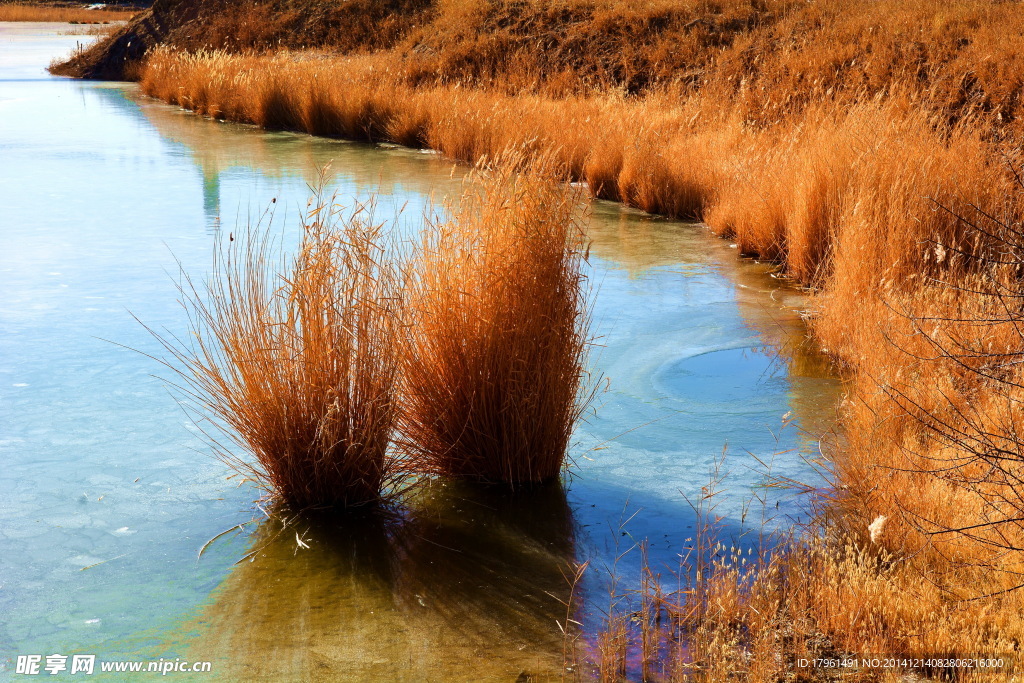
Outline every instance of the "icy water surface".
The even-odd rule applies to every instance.
[[[376,194],[377,214],[414,227],[430,198],[457,192],[466,170],[430,153],[320,139],[213,122],[142,97],[134,86],[51,79],[42,68],[83,38],[58,35],[55,26],[0,23],[0,483],[0,678],[13,677],[17,655],[95,654],[98,661],[210,661],[211,674],[168,674],[180,680],[516,680],[522,675],[558,678],[563,644],[555,621],[565,619],[570,563],[592,560],[575,605],[589,626],[607,604],[605,567],[638,539],[649,538],[651,562],[672,568],[692,531],[693,514],[683,495],[695,498],[727,444],[723,525],[738,534],[741,508],[763,476],[757,461],[774,461],[774,474],[815,481],[799,454],[814,454],[818,436],[831,426],[838,390],[822,358],[803,345],[802,296],[699,226],[663,220],[603,202],[593,204],[591,222],[597,369],[611,379],[595,416],[578,430],[574,473],[560,486],[519,498],[434,484],[419,495],[400,526],[313,519],[285,529],[252,507],[258,493],[230,477],[159,379],[157,363],[120,345],[155,354],[159,349],[129,312],[154,327],[182,333],[186,324],[171,278],[180,266],[197,277],[208,270],[214,246],[235,226],[262,212],[275,197],[276,223],[293,230],[319,166],[332,162],[332,187],[344,204]],[[635,582],[639,557],[634,550],[616,568],[624,587]],[[799,513],[799,504],[787,498],[768,503],[781,522]],[[241,523],[243,528],[218,538],[198,557],[206,541]],[[47,678],[79,680],[65,671]]]

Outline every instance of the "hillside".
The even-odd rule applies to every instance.
[[[356,0],[352,2],[322,2],[315,0],[281,0],[253,3],[236,3],[229,0],[155,0],[151,7],[112,35],[50,69],[54,74],[101,80],[133,80],[137,67],[146,54],[157,45],[166,45],[186,50],[217,49],[235,52],[312,48],[325,48],[345,52],[382,49],[394,46],[422,17],[429,4],[423,0]]]
[[[226,1],[156,0],[152,7],[119,32],[54,69],[59,74],[102,79],[134,79],[134,66],[154,45],[239,52],[315,49],[341,54],[388,52],[388,67],[401,72],[409,84],[458,83],[515,92],[539,91],[558,96],[603,91],[637,94],[665,88],[742,98],[747,118],[769,124],[820,98],[861,100],[900,91],[952,123],[980,115],[1000,134],[1018,131],[1024,73],[1024,19],[1017,2],[955,2],[936,7],[933,2],[860,2],[771,0],[631,3],[620,0],[565,0],[558,2],[499,0],[357,0],[353,1],[275,0],[239,4]]]

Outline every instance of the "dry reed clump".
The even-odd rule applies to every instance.
[[[257,226],[242,233],[219,253],[212,276],[200,287],[186,277],[180,287],[190,322],[189,344],[174,338],[158,337],[174,360],[164,363],[178,374],[178,386],[215,427],[225,431],[232,442],[253,456],[255,462],[230,454],[229,449],[213,441],[224,460],[294,509],[333,506],[345,508],[375,504],[394,495],[406,472],[402,460],[389,449],[396,416],[400,361],[395,342],[400,330],[401,278],[385,259],[381,227],[364,205],[342,216],[341,209],[318,194],[305,220],[299,250],[288,265],[275,265],[268,227]]]
[[[572,431],[594,395],[584,367],[588,346],[583,234],[580,199],[575,189],[554,182],[549,161],[527,163],[511,154],[477,171],[479,183],[470,186],[457,206],[447,206],[450,216],[429,221],[422,246],[416,255],[408,293],[410,323],[404,363],[402,442],[414,463],[426,470],[481,482],[520,485],[558,478],[565,463]]]
[[[0,5],[0,21],[13,22],[60,22],[86,24],[106,23],[118,21],[126,21],[132,18],[137,12],[133,10],[100,9],[92,10],[81,7],[69,7],[49,6],[24,3],[5,3]]]

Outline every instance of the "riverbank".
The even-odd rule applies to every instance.
[[[687,7],[654,3],[641,10],[610,1],[557,5],[464,2],[393,9],[388,41],[333,44],[325,37],[316,50],[237,53],[239,45],[209,42],[222,51],[195,51],[201,40],[151,51],[136,70],[146,93],[210,116],[326,135],[426,146],[470,163],[513,146],[551,152],[597,195],[668,215],[699,218],[745,253],[777,261],[784,273],[816,291],[811,329],[851,378],[844,410],[845,449],[834,457],[836,488],[822,515],[821,542],[797,541],[788,557],[745,579],[726,569],[701,598],[721,607],[694,625],[744,669],[743,651],[790,655],[826,652],[925,657],[1016,652],[1021,640],[1024,486],[1017,413],[1024,391],[1020,353],[1021,186],[1017,178],[1020,35],[1014,4],[962,3],[725,3]],[[751,677],[771,680],[788,666],[786,656]],[[247,49],[268,48],[265,35],[246,42]],[[238,18],[224,12],[218,31]]]
[[[106,24],[128,20],[138,13],[138,9],[108,6],[92,9],[85,6],[59,3],[0,3],[0,21],[11,22],[62,22],[76,24]]]

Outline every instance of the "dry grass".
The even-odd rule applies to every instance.
[[[672,607],[693,654],[735,663],[734,670],[756,680],[773,680],[767,652],[972,653],[1013,650],[1024,640],[1021,518],[1020,348],[1020,234],[1024,203],[1007,160],[1019,166],[1021,17],[1016,3],[935,2],[653,3],[588,2],[489,4],[468,1],[444,3],[433,33],[420,32],[421,49],[344,57],[309,52],[268,56],[156,51],[142,75],[145,92],[213,116],[326,134],[427,146],[472,163],[512,147],[550,156],[569,178],[586,181],[593,194],[668,215],[700,218],[746,253],[776,260],[787,275],[814,289],[812,331],[850,376],[843,452],[835,454],[836,498],[828,505],[822,541],[792,543],[790,554],[747,570],[723,555],[695,602]],[[617,668],[618,625],[607,636],[609,670]],[[693,49],[671,52],[671,36],[684,36]],[[884,515],[884,529],[872,539],[867,527]]]
[[[116,24],[103,23],[105,24],[97,24],[77,25],[64,31],[60,31],[60,35],[75,35],[98,36],[104,36],[109,35],[118,28]]]
[[[816,567],[806,586],[820,597],[799,598],[766,569],[761,589],[784,591],[810,632],[853,651],[927,652],[932,646],[963,653],[1020,637],[1018,592],[1003,597],[983,598],[1013,587],[1013,575],[992,568],[1020,566],[1019,550],[993,549],[989,541],[958,533],[934,535],[935,529],[957,529],[991,517],[993,494],[1013,500],[1014,480],[972,464],[962,469],[963,449],[927,436],[933,416],[952,420],[965,404],[982,409],[970,427],[978,436],[1020,444],[1011,408],[1021,396],[938,356],[919,329],[1011,359],[1020,351],[1013,318],[998,318],[999,300],[983,302],[968,283],[986,270],[978,257],[999,248],[998,240],[937,207],[939,203],[962,213],[971,203],[1015,226],[1024,209],[1003,155],[1007,147],[992,140],[988,122],[949,124],[910,95],[897,93],[852,104],[838,98],[800,107],[792,117],[767,127],[744,120],[745,101],[657,94],[627,99],[614,94],[557,99],[440,85],[412,87],[394,73],[389,76],[380,57],[333,59],[315,55],[239,56],[216,53],[193,55],[160,51],[151,58],[142,83],[147,92],[212,115],[364,139],[390,139],[432,147],[470,163],[511,146],[552,155],[554,163],[572,178],[585,180],[594,194],[672,215],[702,217],[716,232],[737,242],[743,252],[776,259],[790,276],[816,289],[814,333],[852,377],[850,398],[845,407],[846,450],[836,456],[837,486],[844,495],[831,506],[829,533],[842,540],[822,550],[795,549],[793,562],[835,562],[836,572]],[[870,624],[842,619],[843,608],[828,608],[824,600],[862,593],[877,601]],[[889,518],[882,548],[893,557],[884,576],[876,562],[849,559],[874,557],[866,526],[880,514]],[[1002,275],[1010,297],[1002,302],[1013,311],[1020,281]],[[828,585],[822,577],[855,576],[861,584]],[[968,486],[940,473],[952,470],[979,484]]]
[[[189,343],[173,338],[160,338],[173,360],[166,364],[177,373],[180,389],[238,446],[254,458],[254,462],[232,455],[230,448],[217,446],[224,459],[293,509],[327,506],[350,507],[375,504],[394,493],[405,472],[401,461],[389,449],[396,416],[400,359],[394,342],[400,331],[400,280],[384,258],[380,226],[364,206],[340,216],[338,207],[318,196],[304,224],[301,246],[288,266],[276,265],[268,227],[258,226],[232,238],[219,256],[212,275],[201,287],[186,278],[180,288],[190,321]]]
[[[410,86],[460,85],[505,94],[539,93],[557,98],[615,92],[632,96],[671,92],[679,99],[698,94],[735,109],[742,120],[763,127],[775,125],[824,100],[863,102],[904,89],[917,104],[936,113],[948,124],[979,117],[991,135],[1020,134],[1024,60],[1024,25],[1016,3],[963,0],[939,4],[932,0],[814,0],[810,2],[729,0],[657,0],[639,3],[622,0],[562,0],[555,2],[496,0],[359,0],[338,4],[296,0],[283,8],[279,3],[260,1],[239,5],[216,0],[188,12],[157,17],[167,29],[166,41],[187,50],[269,51],[318,48],[346,55],[373,53],[382,58],[381,68]],[[133,43],[149,39],[141,26]],[[109,59],[120,60],[115,48]]]
[[[519,485],[549,481],[561,475],[572,432],[593,395],[584,367],[588,345],[580,197],[569,187],[557,184],[543,160],[524,165],[512,154],[480,170],[484,183],[470,185],[457,207],[448,206],[449,218],[431,221],[414,262],[409,296],[410,320],[406,349],[401,430],[404,445],[420,469],[481,482]]]
[[[0,21],[11,22],[59,22],[81,24],[90,24],[126,21],[132,18],[138,12],[134,11],[101,9],[95,10],[89,10],[83,7],[60,7],[49,5],[11,3],[9,4],[0,4]]]
[[[858,666],[843,672],[853,680],[904,680],[908,672],[963,681],[1010,680],[1019,626],[1010,614],[1023,605],[1015,598],[1000,607],[1001,619],[979,623],[976,614],[953,607],[941,590],[902,570],[899,560],[856,543],[834,542],[795,546],[790,553],[764,561],[732,548],[717,545],[705,580],[683,579],[683,591],[665,595],[653,590],[645,595],[656,615],[635,631],[625,651],[641,653],[643,638],[675,656],[659,661],[658,680],[728,681],[833,680],[823,667],[799,663],[827,658],[868,659],[882,655],[910,660],[968,656],[1004,658],[1009,666],[982,672],[954,666]],[[922,630],[913,634],[906,627],[915,623]]]
[[[745,550],[720,543],[722,531],[713,500],[724,481],[719,479],[706,486],[697,507],[698,521],[691,543],[683,549],[678,573],[659,576],[645,563],[638,591],[622,595],[598,639],[595,663],[601,680],[722,681],[836,680],[836,671],[812,663],[821,659],[857,660],[858,666],[844,670],[844,680],[904,681],[923,674],[930,680],[986,681],[1013,680],[1023,628],[1020,617],[1024,594],[1013,589],[1019,581],[1021,565],[980,566],[945,557],[931,549],[910,554],[889,549],[904,532],[876,520],[870,538],[867,526],[846,536],[827,520],[817,533],[793,538],[763,537]],[[861,659],[887,659],[1003,658],[1005,666],[981,671],[965,667],[895,663],[861,666]],[[993,595],[984,593],[1000,586],[1009,591]]]

